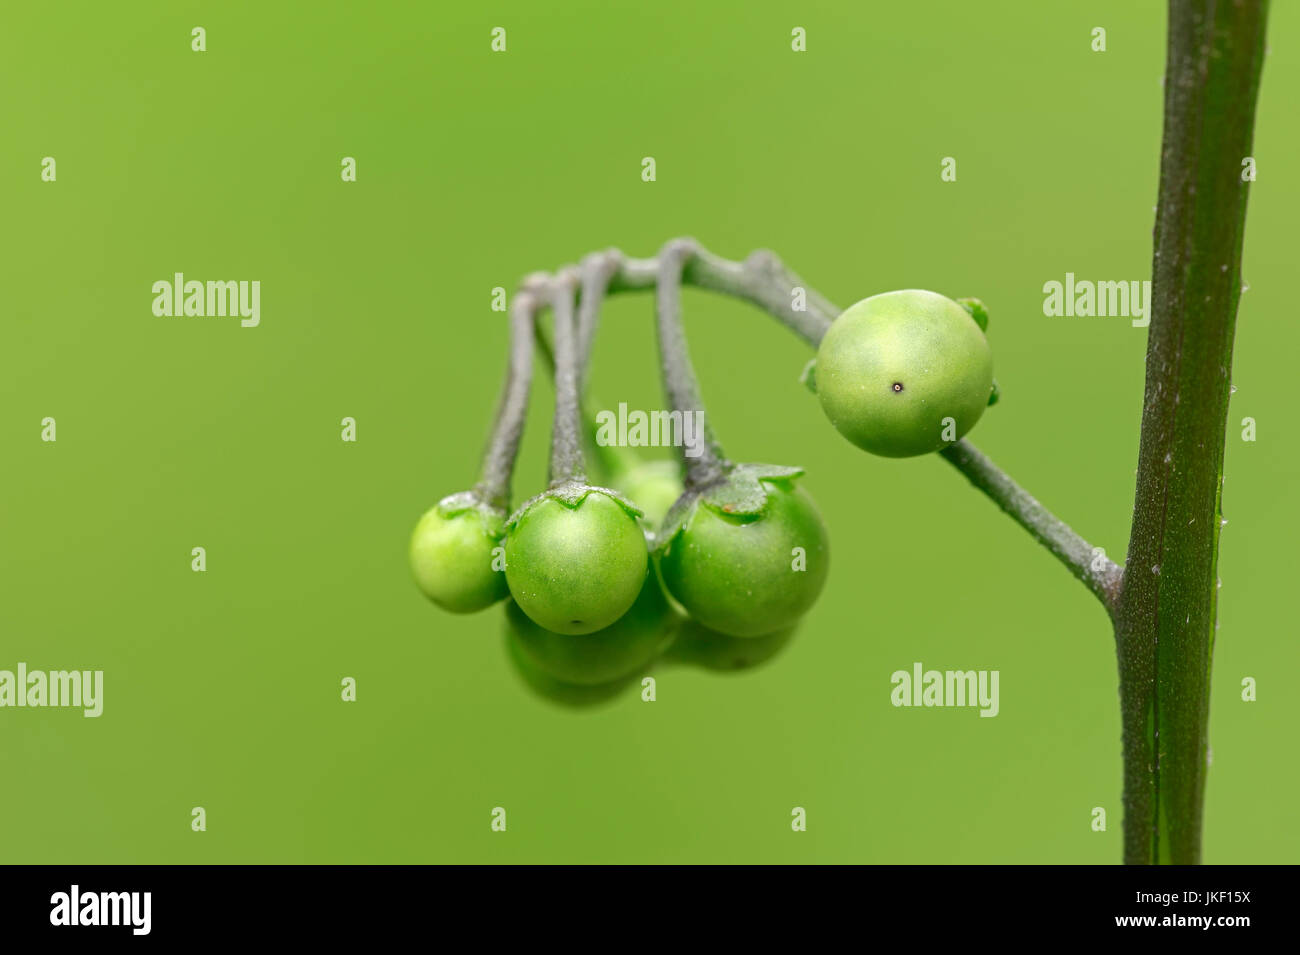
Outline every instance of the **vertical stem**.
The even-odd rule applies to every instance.
[[[580,373],[574,311],[576,280],[571,271],[563,270],[555,278],[550,290],[554,319],[555,375],[555,411],[552,437],[550,483],[552,487],[572,481],[585,481],[582,445],[582,430],[579,391]]]
[[[690,361],[681,316],[680,293],[684,264],[697,250],[696,245],[688,240],[675,240],[664,247],[659,258],[656,292],[656,320],[665,393],[672,411],[694,415],[702,428],[703,440],[700,454],[695,457],[682,456],[686,466],[686,485],[688,489],[702,487],[720,478],[724,472],[726,461],[714,438],[710,424],[706,417],[697,379]]]
[[[1163,141],[1154,258],[1153,307],[1148,341],[1145,390],[1134,514],[1127,561],[1115,614],[1124,743],[1125,860],[1130,863],[1192,864],[1199,861],[1206,762],[1211,653],[1215,622],[1222,467],[1247,194],[1241,161],[1251,154],[1254,114],[1264,47],[1267,0],[1170,0]]]
[[[606,479],[613,480],[635,467],[641,460],[640,456],[629,448],[614,444],[601,443],[597,439],[599,428],[594,408],[599,406],[599,401],[584,393],[581,402],[581,415],[584,423],[585,447],[588,454],[594,457],[596,466]],[[543,364],[553,375],[555,367],[554,351],[550,335],[541,322],[535,322],[535,343]]]
[[[580,266],[581,290],[577,322],[576,341],[578,369],[578,386],[580,395],[585,393],[586,376],[596,333],[599,323],[599,314],[611,279],[622,261],[622,255],[616,249],[592,254],[584,258]]]
[[[508,510],[512,475],[525,423],[533,368],[533,329],[537,300],[529,292],[520,292],[515,297],[510,308],[510,342],[506,376],[497,412],[482,463],[476,491],[487,504],[502,510]]]

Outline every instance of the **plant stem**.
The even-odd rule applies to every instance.
[[[691,240],[673,240],[665,246],[659,258],[656,292],[656,318],[662,373],[666,397],[673,412],[681,415],[685,432],[687,415],[694,416],[703,437],[699,455],[692,457],[682,453],[686,471],[685,485],[689,489],[704,487],[724,476],[727,461],[713,436],[711,427],[706,417],[697,379],[690,360],[681,319],[680,288],[685,263],[698,249]]]
[[[533,329],[535,313],[539,306],[537,299],[529,293],[522,292],[515,297],[510,310],[510,346],[505,381],[475,490],[486,503],[503,511],[508,510],[511,493],[511,479],[525,423],[533,368]]]
[[[991,460],[964,439],[940,451],[941,455],[966,475],[973,485],[988,496],[1064,564],[1103,604],[1109,613],[1113,613],[1122,573],[1119,567],[1099,552],[1094,559],[1094,548],[1066,524],[1046,509],[1031,495],[993,464]]]
[[[586,451],[595,457],[597,466],[606,479],[615,480],[641,462],[641,457],[631,449],[617,445],[601,443],[597,439],[598,425],[592,408],[602,406],[599,401],[584,393],[581,402],[581,417],[585,423]],[[535,342],[541,360],[554,377],[555,366],[554,351],[550,336],[540,319],[535,324]]]
[[[1267,1],[1170,0],[1164,111],[1165,115],[1154,254],[1153,295],[1134,512],[1125,573],[1117,600],[1116,631],[1123,724],[1125,862],[1191,864],[1199,862],[1206,763],[1211,658],[1215,624],[1222,468],[1248,184],[1242,181],[1242,160],[1251,154],[1254,114],[1264,50]]]
[[[586,376],[595,336],[599,323],[599,312],[611,278],[618,268],[622,256],[616,249],[605,252],[594,253],[584,258],[580,266],[581,288],[577,325],[576,345],[578,369],[578,386],[580,395],[585,392]]]
[[[554,487],[571,482],[585,481],[582,445],[582,430],[579,393],[581,373],[578,357],[578,338],[575,326],[574,307],[576,280],[571,271],[561,271],[552,281],[549,289],[554,318],[555,376],[555,408],[551,447],[550,486]]]
[[[811,289],[796,275],[787,269],[773,253],[763,250],[755,251],[742,263],[727,260],[708,252],[692,240],[683,239],[668,243],[667,249],[677,243],[689,243],[690,254],[682,269],[681,282],[729,295],[752,303],[767,311],[811,345],[816,346],[840,311]],[[640,260],[623,259],[609,286],[610,292],[653,288],[658,284],[659,263],[657,259]],[[807,309],[796,312],[792,305],[796,289],[805,289]]]

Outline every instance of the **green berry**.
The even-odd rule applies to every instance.
[[[469,495],[459,495],[445,499],[426,512],[417,523],[409,543],[409,561],[417,586],[429,599],[442,608],[455,613],[471,613],[485,608],[505,597],[508,592],[504,573],[493,567],[501,563],[493,549],[500,547],[505,515],[486,506],[472,503]]]
[[[505,609],[510,627],[524,655],[542,672],[562,683],[586,686],[608,684],[638,672],[659,655],[671,640],[680,620],[663,593],[653,568],[649,568],[640,593],[632,607],[614,623],[598,631],[584,634],[557,633],[538,626],[512,600]]]
[[[992,355],[984,335],[972,313],[954,301],[931,291],[907,290],[876,295],[854,304],[835,320],[820,344],[814,373],[816,390],[828,419],[849,441],[869,452],[888,457],[905,457],[933,452],[961,438],[972,429],[988,405],[993,389]]]
[[[666,459],[644,462],[622,473],[614,483],[615,488],[635,503],[643,511],[645,521],[652,527],[658,527],[672,506],[682,494],[683,488],[679,465]]]
[[[789,478],[762,478],[760,504],[737,513],[715,503],[727,495],[701,494],[674,532],[667,532],[660,553],[660,572],[671,595],[701,624],[720,633],[737,637],[754,637],[792,626],[815,602],[827,578],[829,555],[827,532],[811,498]]]
[[[540,669],[524,651],[514,628],[507,616],[506,639],[507,656],[512,668],[530,691],[545,700],[567,708],[581,709],[595,707],[611,701],[632,687],[637,681],[636,674],[603,684],[593,685],[580,685],[561,682]]]
[[[511,595],[526,615],[543,628],[562,634],[586,634],[605,628],[620,618],[634,604],[645,580],[648,557],[646,539],[637,521],[638,512],[610,492],[572,485],[543,495],[530,502],[509,522],[506,543],[506,577]]]
[[[684,624],[664,656],[665,662],[691,664],[714,672],[732,672],[754,668],[768,661],[782,651],[788,645],[799,628],[798,623],[770,634],[754,637],[733,637],[710,630],[692,619]]]

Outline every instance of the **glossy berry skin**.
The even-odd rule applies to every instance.
[[[876,295],[854,304],[835,320],[820,344],[815,367],[815,387],[829,421],[850,441],[868,452],[889,457],[905,457],[933,452],[963,437],[977,422],[988,405],[993,388],[992,356],[983,332],[970,313],[955,301],[930,291],[907,290]],[[945,418],[953,418],[953,426],[945,441]]]
[[[493,569],[493,548],[500,547],[504,520],[478,508],[470,508],[448,516],[440,504],[426,512],[417,523],[409,543],[409,561],[417,586],[433,602],[444,609],[456,613],[469,613],[482,610],[508,595],[505,573]]]
[[[614,623],[600,630],[585,634],[560,634],[538,626],[513,601],[507,604],[506,612],[511,633],[526,658],[541,671],[559,682],[581,686],[596,686],[612,683],[639,672],[659,655],[671,641],[680,620],[663,593],[653,568],[648,568],[641,591],[632,607]]]
[[[660,569],[666,588],[695,620],[712,630],[734,637],[756,637],[791,626],[814,604],[827,578],[829,553],[826,530],[810,496],[790,480],[764,481],[767,495],[761,511],[754,515],[728,514],[701,499],[681,530],[665,543],[660,553]],[[795,570],[795,548],[803,548],[806,569]]]
[[[592,490],[574,506],[554,497],[541,497],[525,508],[510,529],[506,541],[506,577],[511,595],[526,615],[543,628],[562,634],[586,634],[605,628],[620,618],[635,602],[645,580],[648,561],[646,539],[635,517],[623,504],[602,491]]]

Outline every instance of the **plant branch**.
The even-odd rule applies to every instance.
[[[573,481],[585,481],[582,445],[582,430],[579,391],[582,374],[578,354],[578,335],[575,327],[574,302],[577,280],[571,271],[563,270],[550,282],[549,293],[554,316],[555,408],[551,450],[550,485],[554,487]]]
[[[714,438],[710,424],[706,417],[697,379],[690,360],[681,319],[680,286],[685,264],[698,250],[691,240],[673,240],[665,246],[659,258],[656,288],[656,321],[663,379],[666,396],[672,412],[682,415],[684,431],[687,414],[693,416],[702,432],[703,439],[698,456],[683,455],[686,471],[686,487],[691,488],[704,487],[722,477],[727,464],[725,457]]]
[[[595,458],[595,463],[606,480],[616,482],[619,476],[629,471],[641,462],[641,457],[631,449],[620,445],[603,443],[598,440],[599,425],[592,408],[601,407],[601,403],[585,392],[581,397],[581,415],[584,426],[587,453]],[[555,362],[554,350],[549,333],[540,319],[534,323],[536,347],[543,364],[554,378]]]
[[[533,368],[534,320],[539,304],[534,295],[524,292],[516,296],[510,309],[510,346],[505,381],[475,490],[486,503],[503,511],[509,510],[512,475],[525,423]]]
[[[989,458],[964,439],[942,450],[940,454],[966,476],[974,486],[993,500],[998,506],[1063,563],[1100,600],[1109,613],[1113,614],[1122,575],[1121,569],[1101,552],[1095,554],[1092,546],[995,465]]]
[[[1264,52],[1267,1],[1170,0],[1163,136],[1153,272],[1153,293],[1134,512],[1125,575],[1117,602],[1116,629],[1123,724],[1126,862],[1192,864],[1199,862],[1206,763],[1211,658],[1215,625],[1222,469],[1248,185],[1242,176],[1243,160],[1251,154],[1255,107]]]
[[[728,295],[753,303],[768,312],[810,344],[816,346],[840,311],[810,288],[796,275],[788,270],[772,252],[764,250],[755,251],[742,263],[728,260],[710,253],[692,240],[682,239],[675,242],[689,243],[691,252],[682,269],[681,282]],[[656,287],[658,281],[659,263],[657,259],[624,259],[610,282],[610,291],[638,290]],[[805,291],[805,310],[796,311],[793,304],[798,289]]]
[[[584,258],[579,268],[581,280],[581,290],[576,332],[576,351],[578,367],[578,383],[579,396],[585,391],[586,376],[595,336],[599,322],[599,312],[611,278],[618,268],[622,256],[616,249],[605,252],[594,253]]]

